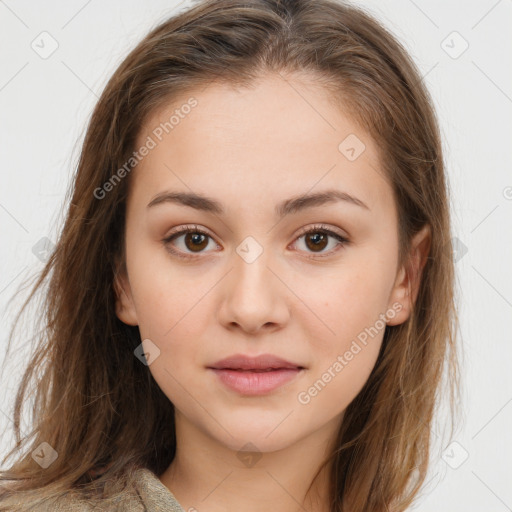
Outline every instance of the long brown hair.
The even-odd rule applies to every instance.
[[[14,410],[16,445],[2,462],[17,454],[14,464],[1,473],[0,510],[13,510],[13,504],[23,496],[33,505],[76,488],[91,498],[107,482],[122,482],[139,466],[161,475],[173,459],[176,449],[174,406],[157,385],[148,368],[133,355],[141,340],[138,327],[126,325],[115,316],[115,275],[124,257],[124,223],[130,173],[112,183],[107,194],[97,192],[133,157],[137,135],[150,114],[184,93],[218,81],[245,87],[264,72],[312,74],[331,94],[332,99],[366,129],[380,147],[383,167],[393,187],[399,215],[400,264],[404,263],[411,239],[423,226],[430,226],[432,239],[415,306],[407,322],[386,328],[380,354],[367,383],[347,409],[331,456],[325,461],[330,467],[330,511],[373,512],[406,510],[420,490],[428,468],[430,437],[445,368],[453,421],[459,385],[456,334],[455,279],[450,230],[449,203],[440,136],[433,104],[416,66],[399,42],[368,13],[351,5],[333,0],[206,0],[160,23],[129,53],[108,82],[92,114],[68,197],[69,207],[58,242],[17,317],[9,339],[9,348],[18,319],[37,290],[47,285],[41,316],[44,320],[34,353],[17,392]],[[20,437],[20,414],[31,381],[35,382],[32,432]],[[44,470],[30,454],[43,443],[48,443],[59,456]],[[109,468],[94,481],[91,476],[97,468]]]

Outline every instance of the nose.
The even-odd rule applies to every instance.
[[[247,333],[256,334],[260,331],[268,332],[281,329],[289,319],[289,307],[287,299],[291,293],[283,282],[287,282],[284,276],[280,276],[266,256],[265,250],[260,256],[253,261],[245,259],[234,251],[233,258],[233,268],[223,281],[222,303],[218,311],[219,321],[227,328],[232,330],[237,328]]]

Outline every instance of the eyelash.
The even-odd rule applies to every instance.
[[[213,239],[210,234],[200,228],[196,225],[191,225],[174,232],[162,240],[169,252],[181,258],[190,260],[200,258],[200,253],[193,255],[178,251],[171,246],[170,242],[179,236],[190,233],[201,234]],[[336,252],[342,247],[347,245],[351,242],[344,237],[322,225],[315,225],[301,231],[295,240],[297,240],[310,233],[319,233],[328,235],[336,239],[339,243],[338,248],[330,251],[325,254],[318,253],[311,256],[307,256],[307,258],[316,259],[330,256]]]

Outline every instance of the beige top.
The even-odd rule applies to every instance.
[[[141,468],[136,470],[136,476],[134,486],[126,489],[123,495],[122,501],[115,505],[105,508],[101,507],[101,511],[114,512],[185,512],[169,489],[160,481],[156,474],[146,468]],[[97,507],[95,508],[88,502],[76,495],[69,494],[64,497],[52,502],[46,506],[38,506],[36,511],[55,512],[81,512],[98,511]]]

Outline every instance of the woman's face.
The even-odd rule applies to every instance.
[[[398,240],[397,213],[390,184],[384,179],[375,143],[349,118],[335,109],[324,91],[312,82],[268,74],[252,88],[238,90],[217,83],[188,95],[152,116],[144,127],[137,141],[139,164],[131,171],[126,223],[126,274],[119,274],[117,316],[127,324],[138,325],[152,375],[176,409],[177,417],[234,451],[250,443],[263,452],[284,448],[329,424],[339,425],[345,409],[367,381],[378,355],[386,325],[402,324],[411,312],[405,272],[398,268]],[[218,361],[234,355],[256,356],[269,353],[302,368],[264,372],[212,369]],[[192,233],[177,233],[188,227]]]

